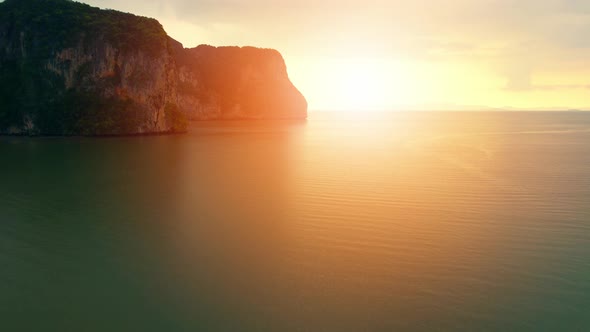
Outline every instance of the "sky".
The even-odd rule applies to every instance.
[[[200,44],[254,46],[277,49],[282,53],[287,63],[290,78],[306,97],[311,110],[457,109],[478,107],[547,108],[590,108],[590,1],[583,0],[299,0],[83,0],[83,2],[103,8],[110,8],[156,18],[161,22],[168,34],[190,48]]]

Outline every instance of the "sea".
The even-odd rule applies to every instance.
[[[186,135],[135,137],[0,137],[0,331],[590,331],[590,112],[407,112],[387,113],[311,112],[307,121],[218,121],[193,123]]]

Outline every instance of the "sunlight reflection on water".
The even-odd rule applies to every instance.
[[[364,115],[312,114],[307,122],[196,122],[187,136],[100,139],[76,138],[52,139],[0,138],[0,154],[4,157],[0,196],[0,275],[0,312],[10,326],[62,329],[76,326],[98,331],[122,326],[145,330],[296,330],[359,331],[404,330],[576,330],[590,327],[586,314],[590,304],[590,208],[590,115],[575,113],[400,113]]]

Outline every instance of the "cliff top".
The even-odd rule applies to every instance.
[[[85,36],[87,41],[96,40],[104,40],[123,50],[140,50],[156,55],[166,48],[166,33],[160,23],[154,19],[111,10],[105,10],[69,0],[7,0],[0,4],[0,28],[8,26],[8,29],[2,29],[11,33],[23,34],[28,38],[34,38],[35,49],[39,51],[41,57],[51,54],[53,50],[71,46],[80,39],[80,35]]]

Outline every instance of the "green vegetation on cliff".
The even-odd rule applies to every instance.
[[[141,53],[148,57],[167,57],[168,37],[157,20],[109,10],[104,10],[68,0],[7,0],[0,4],[0,132],[35,134],[70,135],[120,134],[137,132],[146,120],[141,106],[130,100],[113,96],[104,96],[101,92],[115,89],[121,80],[120,73],[116,70],[108,77],[100,78],[92,77],[90,60],[93,56],[85,57],[87,62],[79,66],[68,59],[61,62],[57,61],[58,54],[67,49],[75,49],[83,55],[91,55],[107,45],[117,50],[117,57],[130,53]],[[56,71],[67,71],[71,67],[76,70],[73,85],[67,86],[65,77]],[[141,83],[150,81],[151,77],[146,77],[138,69],[134,74]],[[48,67],[50,62],[59,62],[56,69]]]
[[[82,40],[86,46],[97,40],[107,42],[124,51],[140,50],[153,55],[159,54],[166,50],[167,35],[161,25],[157,20],[111,10],[103,10],[84,4],[68,0],[7,0],[0,4],[0,27],[7,27],[8,34],[15,33],[22,34],[25,39],[20,42],[34,47],[35,53],[32,57],[46,57],[61,49],[74,46]]]

